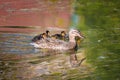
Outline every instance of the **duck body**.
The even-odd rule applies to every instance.
[[[35,48],[46,49],[50,49],[61,50],[65,50],[74,49],[76,47],[76,43],[74,42],[66,42],[62,40],[55,39],[47,38],[48,39],[40,40],[36,43],[32,43],[32,46],[33,44]]]
[[[55,34],[51,36],[54,37],[57,39],[62,39],[63,36],[60,34]]]
[[[49,38],[50,38],[50,31],[46,30],[46,37]]]
[[[69,41],[67,42],[62,40],[49,38],[43,39],[36,42],[30,44],[32,45],[36,48],[45,49],[49,49],[62,50],[66,50],[75,49],[77,44],[76,45],[75,36],[79,36],[79,37],[83,38],[83,36],[81,36],[77,30],[70,30],[69,35]]]
[[[35,42],[39,40],[43,39],[42,34],[40,34],[36,36],[32,39],[32,42]]]
[[[55,34],[50,37],[61,40],[67,41],[67,37],[65,31],[62,31],[61,34]]]

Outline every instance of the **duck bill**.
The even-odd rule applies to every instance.
[[[82,39],[84,39],[84,36],[80,36],[82,35],[78,36]]]
[[[86,38],[84,37],[80,32],[78,36],[82,39]]]

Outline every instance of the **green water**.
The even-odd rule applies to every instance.
[[[75,11],[74,15],[75,14],[81,17],[80,19],[81,19],[78,24],[77,27],[79,30],[83,31],[86,37],[85,42],[83,43],[85,50],[85,51],[87,58],[87,62],[91,64],[93,66],[94,70],[93,74],[90,76],[83,79],[84,80],[120,80],[120,23],[119,25],[120,19],[120,9],[119,0],[108,0],[110,1],[104,0],[95,0],[97,1],[89,0],[91,1],[85,0],[76,0],[74,7]],[[79,80],[79,78],[75,78],[77,79]]]

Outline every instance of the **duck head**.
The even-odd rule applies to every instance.
[[[75,39],[76,35],[77,36],[82,39],[84,39],[84,37],[78,30],[72,29],[69,31],[69,38],[71,39]]]
[[[46,30],[46,34],[49,35],[50,33],[50,31]]]
[[[42,35],[43,39],[47,38],[46,33],[43,33]]]
[[[62,31],[61,33],[61,37],[62,35],[63,37],[66,35],[65,31]]]

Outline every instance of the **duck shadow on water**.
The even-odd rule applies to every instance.
[[[69,52],[70,60],[71,67],[79,67],[81,64],[86,58],[86,57],[83,58],[79,61],[76,54],[78,53],[74,50],[70,50]]]

